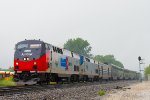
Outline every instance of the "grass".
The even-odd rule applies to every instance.
[[[103,90],[100,90],[96,93],[100,96],[102,96],[106,94],[107,93]]]
[[[51,85],[53,85],[57,84],[57,82],[50,82]]]
[[[0,86],[16,86],[15,82],[13,81],[13,77],[7,77],[9,78],[5,78],[1,80],[0,81]]]

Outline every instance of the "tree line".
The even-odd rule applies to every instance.
[[[14,67],[10,67],[7,69],[0,68],[0,71],[9,71],[13,72],[14,71]]]
[[[145,79],[148,79],[148,74],[150,74],[150,65],[148,66],[144,69],[144,75]]]
[[[85,56],[93,59],[100,62],[108,64],[113,64],[118,66],[122,68],[124,68],[124,65],[114,57],[115,56],[111,54],[105,55],[94,55],[90,53],[92,49],[92,47],[91,47],[89,42],[86,40],[81,39],[83,38],[77,38],[75,39],[70,39],[64,44],[64,48],[74,52]],[[150,65],[148,66],[144,69],[144,74],[146,79],[148,78],[148,74],[150,74]]]
[[[119,61],[115,59],[117,58],[113,57],[115,56],[111,54],[105,55],[95,55],[91,54],[92,47],[91,47],[89,42],[86,40],[81,39],[83,38],[77,38],[75,39],[70,39],[64,44],[64,48],[68,50],[72,51],[81,55],[83,55],[87,57],[92,58],[97,61],[100,62],[109,64],[113,64],[118,66],[122,68],[124,68],[124,65]]]

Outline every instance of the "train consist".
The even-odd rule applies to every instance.
[[[112,80],[128,80],[139,79],[140,75],[140,74],[134,71],[129,70],[117,67],[118,66],[104,64],[93,60],[82,55],[80,55],[68,50],[60,48],[42,41],[38,40],[25,40],[16,44],[15,48],[16,48],[14,56],[14,69],[15,73],[14,78],[17,81],[21,81],[26,82],[31,80],[40,84],[46,82],[46,83],[51,82],[59,82],[66,81],[70,82],[89,81]]]

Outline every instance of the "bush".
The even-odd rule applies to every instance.
[[[148,79],[148,74],[150,74],[150,65],[148,66],[144,69],[144,73],[145,79]]]
[[[100,96],[102,96],[106,94],[107,93],[103,90],[100,90],[100,92],[99,90],[97,94]]]

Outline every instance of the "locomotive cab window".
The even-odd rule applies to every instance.
[[[30,48],[41,48],[41,44],[30,44]]]
[[[48,44],[45,44],[45,46],[46,50],[50,50],[50,46],[49,48]]]
[[[17,47],[17,49],[19,49],[28,48],[28,44],[19,44]]]

